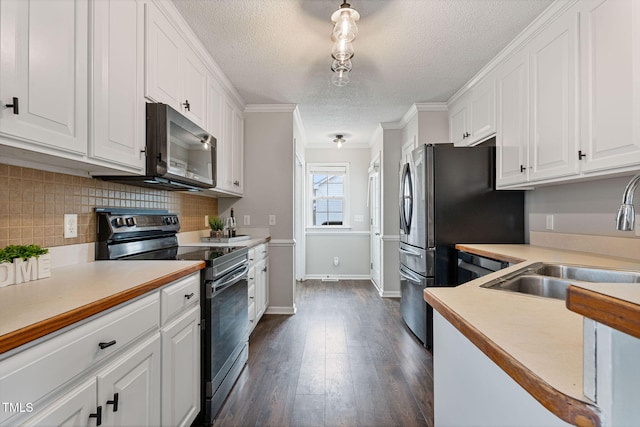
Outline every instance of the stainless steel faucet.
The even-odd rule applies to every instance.
[[[622,231],[630,231],[634,229],[634,223],[635,215],[633,201],[633,197],[636,190],[640,183],[640,173],[632,178],[630,182],[627,185],[624,192],[622,203],[617,213],[616,228]]]

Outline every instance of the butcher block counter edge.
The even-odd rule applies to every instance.
[[[601,425],[598,409],[594,406],[566,395],[560,392],[542,380],[538,376],[492,341],[441,301],[435,295],[425,292],[425,300],[468,339],[504,371],[547,409],[566,422],[582,427],[597,427]]]
[[[48,318],[40,320],[20,328],[8,332],[0,336],[0,354],[13,349],[90,317],[94,315],[152,291],[174,281],[204,268],[205,262],[191,262],[175,261],[183,265],[164,275],[147,280],[141,283],[136,283],[120,291],[71,309]],[[97,261],[104,264],[109,261]],[[54,269],[53,275],[57,274]]]
[[[604,294],[594,290],[571,285],[568,289],[567,294],[566,306],[570,310],[620,331],[640,339],[640,305],[629,301]],[[639,284],[633,284],[629,286],[639,287]]]

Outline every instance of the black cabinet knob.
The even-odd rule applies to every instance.
[[[14,109],[13,110],[13,114],[18,116],[19,112],[19,98],[15,97],[12,98],[13,102],[12,104],[5,104],[5,107]]]
[[[182,104],[187,111],[190,111],[190,104],[188,100],[184,100],[186,101]]]

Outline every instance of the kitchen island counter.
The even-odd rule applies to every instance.
[[[122,303],[140,296],[180,278],[203,269],[205,264],[201,261],[95,261],[52,269],[52,275],[48,278],[0,288],[0,354],[4,353]]]
[[[481,244],[459,244],[457,249],[507,261],[522,263],[488,275],[454,288],[430,288],[424,291],[425,300],[470,341],[548,410],[564,421],[577,425],[592,426],[600,425],[599,410],[595,405],[583,396],[583,348],[582,317],[566,308],[564,301],[507,292],[480,287],[484,283],[535,262],[554,262],[640,270],[640,262],[628,259],[610,258],[592,254],[525,245]]]

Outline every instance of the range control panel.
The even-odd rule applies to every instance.
[[[164,211],[138,211],[131,209],[119,209],[107,210],[107,208],[101,208],[100,210],[96,209],[97,217],[97,228],[98,240],[106,241],[119,236],[119,238],[132,237],[139,237],[151,235],[157,235],[176,234],[180,229],[180,222],[177,214]]]

